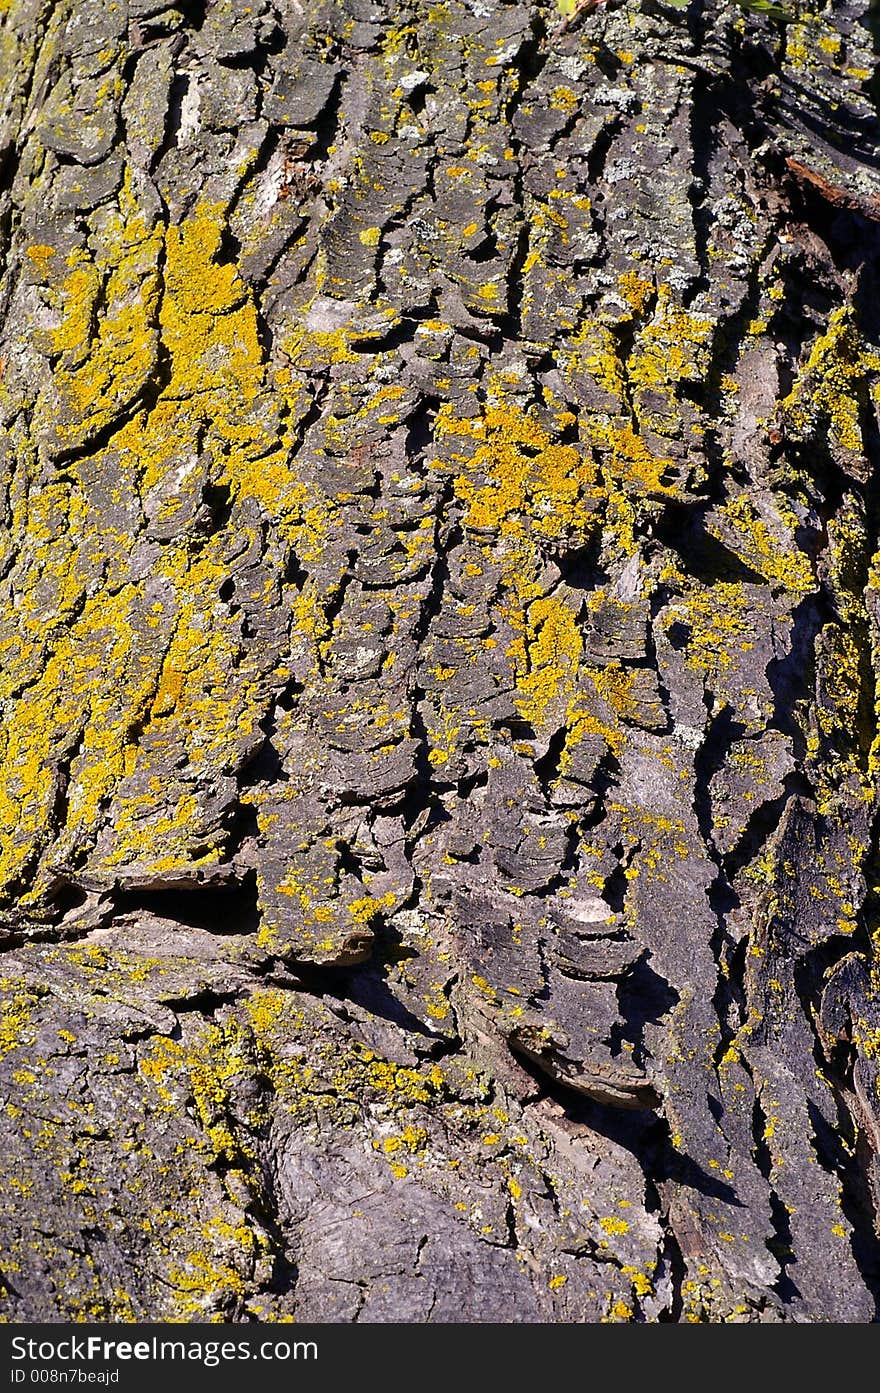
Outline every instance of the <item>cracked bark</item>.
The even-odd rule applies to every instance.
[[[517,3],[221,0],[6,0],[0,6],[2,553],[0,560],[0,872],[3,1302],[8,1319],[872,1321],[880,1291],[880,1021],[876,726],[880,625],[878,521],[878,143],[875,6],[835,0],[785,24],[721,4],[608,3],[561,27],[555,8]]]

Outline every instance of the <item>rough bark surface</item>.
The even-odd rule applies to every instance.
[[[442,1321],[873,1320],[880,1288],[880,1009],[877,698],[880,645],[878,486],[880,148],[874,78],[880,27],[865,0],[833,0],[779,20],[720,3],[609,2],[563,25],[555,7],[497,0],[0,0],[0,240],[6,265],[0,300],[0,832],[0,1220],[6,1319]]]

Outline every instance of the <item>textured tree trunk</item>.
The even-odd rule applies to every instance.
[[[551,5],[487,0],[0,0],[0,236],[5,264],[0,301],[0,910],[3,1301],[10,1320],[872,1321],[880,1288],[880,960],[878,854],[880,159],[874,78],[879,29],[866,0],[832,0],[781,21],[731,3],[609,2],[565,22]]]

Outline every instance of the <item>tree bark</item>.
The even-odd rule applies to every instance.
[[[880,1291],[880,982],[877,837],[880,548],[878,541],[878,15],[865,0],[835,0],[783,21],[728,3],[607,2],[563,22],[555,6],[503,0],[0,0],[2,190],[0,732],[0,1221],[7,1320],[872,1321]]]

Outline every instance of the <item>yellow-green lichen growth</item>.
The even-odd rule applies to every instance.
[[[867,400],[867,384],[880,370],[880,356],[865,346],[851,309],[845,306],[832,312],[826,331],[817,338],[789,396],[782,403],[783,418],[790,433],[797,438],[808,438],[817,430],[825,428],[830,443],[852,454],[861,455],[864,449],[861,419]]]

